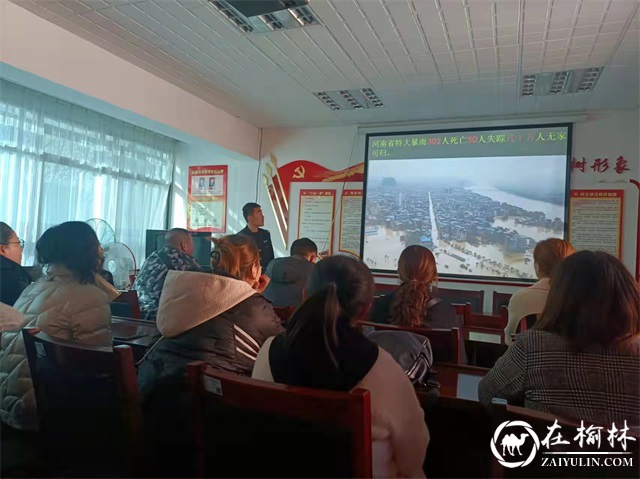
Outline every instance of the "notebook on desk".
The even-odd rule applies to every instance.
[[[459,399],[464,399],[474,401],[479,401],[478,394],[478,387],[480,382],[483,378],[483,376],[466,374],[458,374],[457,381],[457,390],[456,397]]]

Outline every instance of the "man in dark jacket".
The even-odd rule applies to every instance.
[[[260,263],[263,271],[266,271],[268,265],[275,257],[270,235],[269,231],[259,227],[264,226],[264,215],[260,205],[256,203],[247,203],[243,208],[243,215],[248,225],[237,233],[251,238],[256,244],[258,248],[260,256]]]
[[[307,238],[301,238],[292,243],[290,257],[274,259],[269,265],[265,274],[270,278],[270,282],[263,294],[278,307],[299,306],[303,300],[303,292],[318,255],[317,245],[311,240]]]
[[[23,291],[32,281],[32,280],[26,269],[21,266],[23,247],[24,244],[10,226],[3,222],[0,222],[0,302],[8,305],[13,306]]]

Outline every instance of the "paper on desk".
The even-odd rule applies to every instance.
[[[469,340],[471,340],[490,343],[501,344],[501,337],[499,334],[483,333],[471,331],[469,333]]]

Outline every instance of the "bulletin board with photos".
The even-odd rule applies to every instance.
[[[226,229],[227,199],[228,165],[218,166],[189,166],[188,195],[187,218],[188,229],[192,231],[218,233],[224,233]]]

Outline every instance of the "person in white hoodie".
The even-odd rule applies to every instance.
[[[202,360],[217,368],[245,375],[250,375],[259,350],[266,339],[277,334],[282,330],[281,323],[272,306],[261,294],[270,280],[262,274],[258,249],[252,240],[242,235],[231,235],[217,239],[211,238],[215,245],[211,261],[214,273],[187,271],[169,271],[162,291],[156,322],[161,338],[139,367],[138,380],[142,395],[146,397],[158,384],[178,383],[182,385],[186,367],[191,361]]]
[[[361,334],[358,322],[366,319],[373,300],[374,284],[372,274],[362,262],[348,256],[332,256],[315,265],[306,287],[307,299],[289,320],[286,332],[267,340],[258,355],[252,374],[253,378],[296,386],[347,391],[357,387],[369,390],[371,394],[371,412],[373,447],[373,477],[424,477],[423,467],[429,436],[423,413],[413,387],[406,374],[391,356]]]

